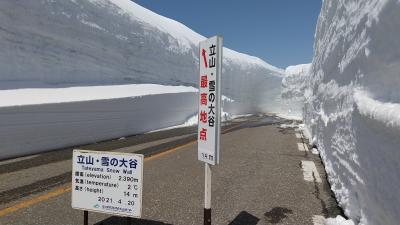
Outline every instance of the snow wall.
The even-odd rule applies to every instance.
[[[127,84],[149,84],[198,86],[198,43],[206,38],[178,22],[156,14],[129,0],[41,0],[30,1],[1,0],[0,8],[0,90],[7,90],[33,88],[54,88]],[[145,96],[140,98],[86,102],[77,102],[0,108],[0,158],[33,153],[41,151],[140,133],[183,123],[192,116],[197,108],[197,95],[192,93],[182,93],[166,107],[164,100],[171,95]],[[222,94],[229,97],[224,111],[232,115],[262,112],[275,112],[280,110],[280,93],[283,70],[270,65],[261,59],[224,48],[223,61]]]
[[[399,36],[400,26],[400,0],[350,0],[346,1],[324,0],[322,9],[318,21],[314,47],[314,56],[307,88],[305,92],[306,101],[304,115],[306,125],[312,136],[312,140],[318,147],[326,167],[330,183],[340,205],[344,208],[345,214],[357,224],[364,225],[398,225],[400,220],[400,100],[400,40]]]
[[[7,158],[40,152],[44,150],[49,150],[110,139],[123,137],[130,134],[142,133],[183,123],[196,113],[197,105],[197,92],[188,92],[184,93],[174,93],[154,95],[148,95],[136,97],[76,102],[19,106],[5,107],[0,108],[0,144],[1,148],[0,158]]]
[[[198,86],[198,43],[206,38],[178,22],[164,17],[144,8],[129,0],[51,0],[29,1],[2,0],[0,4],[0,61],[0,89],[7,89],[48,86],[46,85],[73,86],[142,83],[173,85]],[[222,88],[224,95],[234,100],[237,107],[233,110],[240,114],[256,112],[277,112],[280,108],[280,86],[283,70],[270,65],[261,59],[224,48]]]
[[[307,86],[307,82],[309,74],[309,71],[311,64],[302,64],[298,65],[288,66],[285,71],[285,76],[282,81],[282,90],[281,94],[282,104],[282,108],[281,115],[291,118],[297,118],[301,119],[303,116],[304,101],[305,101],[304,93]]]

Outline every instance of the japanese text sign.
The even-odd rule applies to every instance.
[[[90,151],[82,150],[73,150],[72,191],[72,208],[116,215],[141,218],[142,201],[143,169],[143,155],[123,153]]]
[[[198,126],[198,160],[214,165],[219,163],[219,150],[221,107],[220,103],[221,101],[221,80],[222,58],[222,37],[215,36],[200,43],[199,48],[200,53],[199,58],[200,73],[199,78],[199,104],[198,119],[199,117]]]

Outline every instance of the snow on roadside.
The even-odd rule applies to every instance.
[[[354,225],[354,222],[351,220],[347,220],[342,217],[343,216],[338,216],[335,218],[331,218],[325,219],[324,224],[325,225]]]
[[[287,115],[290,113],[278,113],[277,116],[282,118],[290,120],[294,120],[301,121],[302,119],[302,117],[298,115]]]
[[[188,127],[192,126],[197,125],[198,121],[198,117],[197,113],[189,117],[184,123],[177,125],[167,127],[159,129],[153,130],[147,133],[152,133],[162,131],[174,129],[179,128]]]
[[[197,111],[198,92],[196,88],[181,86],[169,86],[150,84],[132,84],[127,85],[93,86],[62,88],[47,88],[0,90],[0,113],[1,117],[0,124],[0,159],[25,155],[60,148],[104,140],[124,137],[129,135],[196,125],[198,120]],[[222,103],[231,103],[231,110],[235,107],[235,101],[226,96],[222,96]],[[232,113],[222,111],[222,121],[232,119]]]
[[[0,159],[38,153],[47,150],[51,150],[123,137],[147,132],[184,123],[189,116],[196,113],[198,94],[194,92],[182,92],[180,93],[168,93],[152,95],[142,95],[138,97],[133,97],[105,99],[99,99],[91,101],[80,101],[57,103],[0,107]]]
[[[184,123],[177,125],[160,129],[152,131],[150,132],[155,132],[159,131],[168,130],[172,129],[185,127],[194,126],[198,124],[198,115],[197,113],[189,117]],[[230,120],[237,118],[242,117],[252,116],[254,114],[236,115],[232,115],[229,113],[224,111],[224,110],[222,107],[221,118],[222,122]],[[233,102],[233,100],[231,100],[227,97],[226,96],[222,96],[222,101],[225,102],[223,101]]]
[[[359,225],[397,225],[400,220],[400,179],[397,171],[400,171],[400,96],[399,92],[400,82],[399,76],[400,66],[400,41],[399,37],[400,5],[398,0],[366,0],[362,1],[352,0],[347,1],[325,0],[318,20],[314,46],[314,56],[309,76],[306,79],[304,115],[305,129],[309,134],[312,142],[317,146],[325,167],[331,187],[339,204],[343,209],[346,216]],[[329,224],[353,224],[341,218],[329,220]]]
[[[285,128],[283,129],[290,128],[298,128],[299,126],[299,124],[294,122],[293,122],[289,124],[282,124],[281,123],[280,128]]]

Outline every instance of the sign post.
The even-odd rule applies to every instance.
[[[72,208],[84,210],[84,224],[87,224],[88,216],[88,211],[100,212],[119,216],[140,218],[142,209],[143,166],[143,155],[137,154],[92,151],[82,150],[73,150],[72,180]],[[128,223],[132,220],[126,219]]]
[[[199,85],[199,110],[198,115],[199,119],[198,124],[198,160],[205,162],[205,196],[204,219],[204,225],[211,225],[211,187],[212,165],[219,164],[220,154],[220,147],[221,113],[221,81],[222,59],[222,37],[215,36],[199,43],[199,64],[200,68]]]

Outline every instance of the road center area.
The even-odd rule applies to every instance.
[[[212,214],[213,224],[244,224],[248,225],[257,224],[313,224],[312,219],[317,214],[326,217],[333,217],[340,213],[331,195],[325,172],[318,156],[310,153],[298,150],[298,141],[293,128],[281,128],[279,123],[283,121],[267,116],[258,116],[244,119],[236,128],[222,135],[221,142],[221,164],[213,167],[212,188]],[[170,148],[167,152],[155,154],[147,158],[144,165],[143,220],[133,220],[133,224],[172,224],[176,225],[203,224],[204,176],[204,163],[197,160],[197,145],[193,140]],[[0,217],[0,224],[83,224],[83,211],[71,209],[71,196],[68,190],[63,193],[9,213]],[[11,201],[5,204],[0,204],[0,211],[53,192],[70,184],[67,183],[20,198],[18,202]],[[314,161],[322,182],[304,180],[301,161]],[[108,215],[95,213],[89,213],[89,224],[124,224],[119,218]],[[125,146],[123,150],[129,153],[129,147]],[[67,167],[64,172],[69,172]]]

